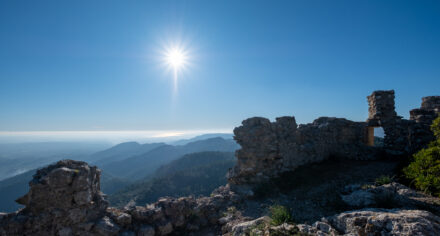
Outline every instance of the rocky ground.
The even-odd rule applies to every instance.
[[[377,178],[385,175],[392,176],[398,166],[398,162],[392,160],[370,161],[339,161],[332,160],[304,167],[275,179],[256,190],[255,196],[228,210],[226,216],[220,221],[228,221],[223,227],[223,234],[230,235],[389,235],[440,235],[440,223],[438,215],[440,214],[440,199],[415,191],[395,182],[382,185],[376,183]],[[293,222],[275,226],[270,223],[270,207],[275,205],[283,205],[289,209],[293,217]]]
[[[370,185],[375,183],[376,178],[385,175],[393,175],[398,162],[390,160],[386,161],[329,160],[321,163],[309,165],[298,169],[293,172],[283,174],[282,176],[258,187],[255,192],[255,196],[248,200],[245,205],[237,207],[243,211],[243,215],[255,218],[255,217],[268,214],[270,206],[276,204],[285,206],[291,209],[295,222],[304,223],[312,223],[324,216],[329,216],[347,210],[353,209],[353,207],[346,204],[341,198],[341,194],[347,191],[345,186],[352,185]]]
[[[64,160],[38,171],[31,182],[29,193],[17,200],[26,207],[14,213],[0,213],[0,235],[60,235],[64,236],[75,235],[266,235],[440,235],[440,200],[418,192],[396,183],[375,186],[374,181],[380,175],[392,173],[397,164],[393,161],[330,161],[308,166],[282,176],[256,189],[253,196],[236,194],[228,185],[218,188],[208,197],[197,198],[191,197],[173,198],[165,197],[152,204],[141,206],[129,205],[123,208],[111,208],[99,190],[100,170],[83,162]],[[279,225],[274,225],[269,213],[269,208],[275,204],[284,205],[291,211],[294,219]]]
[[[440,212],[440,203],[439,199],[417,192],[402,185],[395,182],[379,186],[360,187],[356,186],[347,186],[349,190],[346,194],[341,196],[345,204],[359,209],[339,213],[332,216],[324,217],[312,224],[301,224],[285,223],[278,226],[272,226],[270,217],[261,217],[257,219],[245,221],[232,220],[223,228],[227,235],[337,235],[440,235],[440,218],[438,215]],[[237,218],[242,217],[241,213],[236,213]],[[384,208],[376,208],[381,205]]]

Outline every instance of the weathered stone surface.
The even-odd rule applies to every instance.
[[[108,204],[104,199],[99,189],[99,179],[100,171],[95,167],[91,168],[84,162],[64,160],[43,169],[38,170],[30,184],[30,191],[24,196],[18,199],[17,202],[24,205],[30,210],[35,212],[44,211],[56,208],[75,208],[84,205],[93,205],[96,207],[101,207],[106,208]]]
[[[109,217],[119,225],[126,226],[131,224],[132,222],[132,216],[116,208],[115,208],[109,207],[111,208],[107,208],[107,215],[109,215]]]
[[[377,126],[381,126],[383,121],[393,120],[397,117],[397,113],[395,111],[395,94],[394,90],[378,90],[380,91],[375,91],[369,96],[367,98],[369,106],[369,115],[368,120],[370,125]]]
[[[359,208],[371,207],[375,206],[380,207],[394,208],[398,207],[408,209],[425,209],[436,214],[440,214],[440,199],[418,192],[398,183],[393,182],[393,183],[377,186],[370,186],[367,188],[361,189],[360,187],[353,189],[340,197],[346,203],[351,206]],[[383,200],[389,206],[383,206]]]
[[[409,131],[410,122],[402,119],[403,118],[396,115],[394,102],[395,94],[394,90],[390,90],[386,91],[375,91],[369,96],[367,98],[369,105],[369,116],[367,120],[368,125],[372,127],[383,127],[385,133],[384,144],[386,150],[391,154],[402,154],[409,151],[408,144],[408,139],[403,137],[408,137]]]
[[[432,121],[436,118],[437,114],[440,110],[440,96],[431,96],[422,98],[422,103],[421,107],[410,111],[410,120],[405,120],[396,114],[394,103],[394,90],[390,90],[388,91],[376,91],[367,97],[369,105],[369,116],[367,120],[368,125],[372,127],[383,127],[385,134],[385,138],[384,142],[385,146],[385,150],[392,154],[398,154],[413,153],[427,145],[433,138],[430,128]]]
[[[293,170],[302,165],[319,162],[332,157],[340,157],[358,160],[373,160],[382,149],[374,146],[374,127],[382,126],[385,132],[384,149],[387,153],[395,155],[411,154],[423,147],[431,141],[433,137],[429,127],[436,115],[436,111],[440,111],[440,96],[423,97],[422,107],[411,111],[411,120],[406,120],[396,114],[394,100],[394,90],[387,91],[375,91],[367,97],[369,105],[369,116],[366,122],[355,122],[341,118],[321,117],[309,124],[297,125],[294,117],[280,117],[274,122],[262,117],[255,117],[244,120],[241,126],[234,129],[235,139],[242,148],[236,151],[237,164],[228,174],[228,179],[235,191],[245,194],[252,195],[248,191],[253,185],[264,182],[271,178],[276,177],[281,173]]]
[[[393,209],[389,210],[383,209],[366,209],[364,210],[347,212],[328,218],[328,220],[333,227],[344,234],[365,235],[433,235],[440,235],[440,217],[436,216],[429,212],[417,210],[407,210]]]
[[[257,226],[261,224],[265,225],[269,223],[270,222],[270,218],[266,216],[254,220],[240,223],[232,227],[232,234],[233,236],[237,236],[246,235],[250,233],[252,229],[257,227]]]
[[[109,207],[100,190],[99,185],[100,171],[84,162],[64,160],[37,171],[33,179],[30,183],[30,191],[18,201],[26,205],[24,209],[14,213],[0,213],[0,235],[117,235],[168,235],[174,232],[187,232],[218,224],[218,220],[222,217],[222,213],[228,206],[241,200],[241,197],[230,190],[229,186],[223,186],[215,190],[212,197],[195,198],[191,197],[172,198],[168,197],[161,198],[156,202],[145,207],[135,206],[120,209]]]
[[[418,210],[386,209],[379,209],[372,208],[345,212],[318,221],[311,225],[305,224],[300,224],[294,225],[286,223],[278,226],[270,226],[269,221],[262,218],[254,220],[236,223],[232,228],[230,235],[249,235],[250,232],[253,235],[301,235],[300,233],[308,235],[327,235],[387,235],[440,235],[440,217],[437,216],[427,211]]]
[[[432,111],[439,112],[440,110],[440,96],[426,96],[428,97],[423,97],[422,100],[421,109],[430,110],[434,110]]]
[[[355,159],[370,159],[374,158],[376,149],[366,145],[366,123],[362,122],[355,122],[340,118],[322,117],[309,124],[297,126],[294,117],[284,117],[278,118],[272,124],[268,119],[256,117],[243,121],[241,126],[234,129],[235,139],[242,147],[236,153],[238,161],[236,165],[228,174],[229,182],[235,185],[242,185],[260,183],[277,176],[283,172],[293,170],[299,166],[309,163],[319,162],[334,156]],[[235,190],[240,191],[236,186]]]
[[[92,229],[93,223],[88,227],[84,227],[86,222],[97,222],[104,217],[108,204],[100,191],[99,186],[100,171],[95,167],[90,167],[87,163],[78,161],[64,160],[56,163],[45,168],[38,170],[30,184],[30,191],[24,196],[18,199],[17,202],[25,205],[25,208],[9,215],[3,222],[0,228],[8,235],[24,235],[43,234],[52,235],[56,233],[62,235],[76,235],[81,234]]]

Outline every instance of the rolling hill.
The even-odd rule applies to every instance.
[[[160,197],[167,196],[177,197],[189,195],[209,195],[213,190],[219,186],[226,184],[226,174],[229,168],[233,167],[235,163],[235,157],[233,152],[199,152],[188,154],[161,167],[155,172],[154,177],[129,186],[122,190],[109,196],[111,204],[117,206],[123,206],[132,200],[135,200],[137,205],[143,205],[155,201]]]
[[[219,137],[192,142],[181,146],[163,145],[143,154],[127,158],[123,160],[106,163],[97,166],[101,169],[111,175],[116,177],[133,181],[140,180],[153,174],[159,167],[172,161],[186,154],[198,152],[209,151],[234,152],[239,146],[232,140],[226,140]]]

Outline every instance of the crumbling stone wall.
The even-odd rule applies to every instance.
[[[397,115],[395,111],[395,93],[393,89],[388,91],[375,91],[369,96],[367,98],[369,106],[369,118],[368,116],[369,125],[381,126],[383,122],[389,122],[396,119]]]
[[[383,127],[385,134],[385,138],[384,142],[386,151],[392,154],[403,155],[401,154],[413,153],[427,145],[433,138],[430,126],[440,110],[440,96],[431,96],[422,98],[422,104],[420,108],[411,110],[410,113],[410,120],[404,119],[395,112],[394,101],[394,90],[389,90],[387,91],[375,91],[369,96],[367,98],[369,105],[369,115],[367,122],[369,127]]]
[[[276,122],[270,122],[267,118],[255,117],[243,121],[241,126],[234,129],[235,139],[241,146],[241,149],[237,150],[236,154],[237,158],[237,164],[228,174],[228,181],[235,185],[254,184],[263,182],[268,179],[277,176],[283,172],[293,170],[299,166],[309,163],[320,162],[333,156],[338,157],[346,157],[352,159],[371,159],[375,157],[376,148],[366,146],[366,129],[367,127],[365,122],[355,122],[340,118],[323,117],[316,119],[313,123],[299,126],[297,125],[294,117],[284,117],[276,118]]]
[[[408,142],[410,122],[397,115],[395,111],[395,94],[394,90],[389,90],[387,91],[375,91],[369,96],[367,98],[369,105],[369,116],[367,120],[368,126],[373,127],[382,127],[385,133],[384,144],[386,150],[390,153],[398,155],[408,152],[409,150]]]
[[[437,116],[440,112],[440,96],[430,96],[426,97],[423,97],[421,107],[410,111],[410,121],[412,121],[412,125],[410,130],[409,145],[411,148],[411,152],[414,152],[422,148],[434,139],[433,134],[430,129],[432,122]]]
[[[218,221],[227,207],[240,201],[241,197],[230,191],[226,185],[215,190],[211,197],[196,198],[192,197],[172,198],[167,197],[147,206],[132,206],[121,209],[109,207],[104,195],[100,191],[99,181],[100,177],[100,170],[84,162],[68,160],[64,160],[37,171],[30,183],[30,189],[28,193],[16,201],[25,205],[25,208],[13,213],[0,213],[0,236],[40,235],[58,235],[62,236],[79,235],[140,235],[144,236],[167,235],[173,233],[178,236],[180,231],[187,234],[193,231],[197,231],[204,227],[217,227]]]
[[[234,186],[251,186],[265,181],[287,171],[291,171],[298,167],[308,163],[320,162],[333,156],[361,160],[374,159],[380,151],[385,150],[388,154],[399,155],[410,154],[422,148],[432,140],[432,134],[429,127],[440,108],[440,96],[424,97],[421,108],[412,110],[410,120],[404,119],[395,112],[395,97],[394,90],[376,91],[367,97],[369,106],[369,116],[366,122],[355,122],[340,118],[320,117],[310,124],[297,125],[294,117],[281,117],[272,122],[265,118],[255,117],[243,121],[241,126],[234,129],[235,139],[242,147],[236,152],[237,164],[228,174],[228,181]],[[384,148],[372,146],[374,139],[374,127],[383,127],[385,133]]]

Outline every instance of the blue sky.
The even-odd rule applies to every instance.
[[[367,118],[367,96],[374,90],[395,88],[397,112],[407,118],[410,109],[420,106],[421,96],[440,95],[440,1],[0,1],[0,131],[198,130],[231,130],[247,117],[261,116],[273,119],[279,116],[294,115],[299,123],[308,123],[320,116],[337,116],[361,121]],[[179,74],[178,91],[173,93],[172,74],[164,68],[161,53],[164,47],[179,43],[189,50],[191,66]]]

